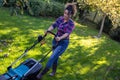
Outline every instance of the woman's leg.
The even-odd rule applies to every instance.
[[[59,57],[66,49],[68,45],[69,41],[66,41],[66,43],[62,43],[61,41],[60,45],[59,43],[57,47],[55,47],[55,50],[54,48],[53,53],[49,59],[44,70],[39,74],[37,76],[38,79],[41,79],[44,74],[47,73],[55,61],[56,64],[57,62]],[[56,62],[56,60],[57,60],[57,61]]]
[[[52,66],[52,73],[50,73],[50,76],[54,76],[56,72],[57,68],[58,60],[60,55],[62,55],[62,52],[63,54],[66,49],[69,43],[70,42],[66,40],[66,41],[59,43],[61,44],[61,48],[59,50],[61,51],[57,53],[59,54],[56,59],[56,60],[51,59],[54,61],[53,64],[51,63],[53,62],[49,62],[48,60],[48,66],[49,64],[50,63],[53,65]],[[65,44],[64,45],[64,43],[65,43]],[[57,49],[57,51],[58,51],[58,50]],[[54,57],[53,56],[53,58],[54,58]]]
[[[54,62],[52,66],[52,72],[48,75],[53,76],[56,74],[56,73],[58,61],[59,56]]]
[[[37,78],[38,80],[42,78],[42,76],[48,72],[50,68],[53,64],[53,62],[58,58],[56,57],[60,55],[59,54],[60,50],[58,50],[62,47],[57,47],[54,51],[47,63],[46,67],[44,68],[42,72],[37,75]],[[57,53],[58,53],[58,54],[57,55]]]

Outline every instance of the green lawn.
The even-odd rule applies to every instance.
[[[65,52],[60,58],[59,60],[59,64],[57,74],[55,77],[50,77],[48,74],[44,76],[44,80],[119,80],[120,71],[120,43],[117,42],[110,39],[107,35],[103,34],[101,38],[99,39],[92,38],[91,36],[97,35],[98,31],[90,26],[95,26],[89,23],[87,25],[83,25],[79,23],[76,23],[76,27],[70,38],[70,43],[68,48]],[[37,38],[38,35],[43,35],[45,30],[56,20],[54,18],[32,17],[24,15],[25,16],[10,16],[9,10],[5,8],[0,8],[0,74],[2,74],[6,72],[7,71],[7,67],[17,58],[23,53],[26,48],[31,46]],[[39,44],[35,47],[35,48],[28,52],[28,55],[21,59],[14,67],[16,66],[23,61],[29,58],[33,58],[38,60],[41,59],[45,52],[49,50],[51,46],[51,43],[53,36],[49,35],[46,38],[46,43],[41,48]],[[43,64],[44,67],[50,55],[48,55],[48,56],[42,64]],[[4,54],[8,54],[8,56],[4,58]]]

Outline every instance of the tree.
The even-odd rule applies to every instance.
[[[5,6],[3,5],[8,4],[6,0],[0,0],[0,6]]]
[[[93,6],[94,6],[94,8],[98,9],[96,10],[101,10],[102,12],[108,16],[109,16],[109,17],[111,20],[113,24],[114,29],[115,28],[119,25],[120,25],[120,19],[119,21],[120,17],[120,1],[118,0],[93,0],[95,1],[91,0],[86,0],[86,4]]]
[[[113,28],[118,28],[116,27],[120,26],[120,0],[79,0],[76,2],[81,3],[81,1],[85,3],[85,4],[90,6],[98,11],[100,11],[104,14],[109,17],[109,18],[112,22],[113,26]]]
[[[105,15],[104,13],[103,18],[101,25],[100,30],[97,36],[97,38],[100,38],[103,30],[105,20],[106,16],[106,13]]]

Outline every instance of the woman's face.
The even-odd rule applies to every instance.
[[[67,9],[64,11],[64,19],[67,20],[71,17],[70,16]]]

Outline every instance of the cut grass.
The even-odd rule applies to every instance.
[[[44,80],[114,80],[119,77],[120,73],[119,65],[120,63],[120,45],[119,43],[112,40],[104,34],[103,34],[101,38],[99,39],[92,38],[92,36],[97,35],[98,31],[90,26],[94,26],[90,24],[86,25],[83,25],[79,23],[76,23],[76,27],[70,37],[70,43],[68,48],[65,52],[60,58],[59,60],[59,64],[57,74],[55,77],[50,77],[47,75],[44,76]],[[24,15],[20,17],[16,16],[10,16],[9,11],[8,9],[4,8],[0,8],[0,50],[2,50],[0,53],[0,74],[2,74],[6,72],[7,71],[7,67],[17,58],[23,53],[26,48],[31,46],[37,38],[38,35],[43,35],[45,30],[56,20],[53,18],[47,18],[39,17],[37,18]],[[28,52],[28,55],[20,60],[20,62],[18,62],[16,66],[23,61],[29,58],[34,58],[38,60],[41,59],[45,52],[49,50],[51,46],[51,43],[53,36],[49,35],[46,38],[46,44],[41,47],[38,44],[35,48]],[[50,55],[49,54],[43,64],[44,67]],[[8,54],[8,57],[3,57],[4,54]]]

